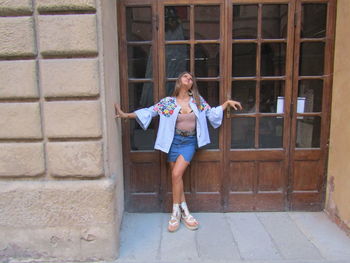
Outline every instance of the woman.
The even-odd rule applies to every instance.
[[[166,97],[156,104],[148,108],[139,109],[132,113],[125,113],[120,109],[119,105],[115,105],[116,115],[117,118],[135,118],[143,129],[147,129],[153,117],[159,114],[160,118],[159,128],[156,141],[155,148],[168,154],[168,161],[170,164],[172,179],[173,207],[173,211],[168,226],[168,232],[174,232],[179,228],[181,219],[187,228],[194,230],[198,229],[199,222],[191,215],[186,204],[182,177],[192,158],[197,148],[210,143],[208,128],[206,117],[214,128],[220,127],[223,116],[223,112],[229,105],[235,109],[243,109],[240,103],[232,100],[228,100],[218,107],[211,108],[205,100],[200,96],[194,76],[188,72],[181,73],[176,81],[174,91],[171,97]]]

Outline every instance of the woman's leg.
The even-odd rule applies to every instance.
[[[185,197],[184,190],[182,187],[181,196],[181,202],[179,203],[186,202]],[[175,162],[169,162],[171,175],[172,175],[173,169],[175,165]],[[183,182],[183,179],[182,180]]]
[[[179,156],[176,161],[177,162],[170,163],[172,180],[172,181],[173,203],[177,203],[179,204],[183,201],[185,201],[184,191],[183,184],[183,180],[182,178],[185,172],[185,171],[189,164],[190,163],[186,161],[182,155],[179,155]]]

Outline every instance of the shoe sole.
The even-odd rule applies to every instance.
[[[184,219],[181,219],[181,220],[184,224],[189,230],[193,230],[193,231],[198,229],[199,226],[198,225],[196,226],[192,226],[188,225]]]

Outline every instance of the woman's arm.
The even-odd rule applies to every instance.
[[[233,107],[236,111],[238,109],[242,110],[243,109],[240,102],[232,100],[228,100],[226,101],[221,105],[224,111],[228,106],[229,106]]]
[[[137,116],[134,112],[130,113],[126,113],[122,111],[119,104],[114,104],[115,110],[115,118],[128,118],[135,119]]]

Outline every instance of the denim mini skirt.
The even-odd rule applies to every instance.
[[[177,134],[175,134],[175,135],[168,154],[168,162],[175,162],[179,155],[181,155],[184,157],[185,161],[190,162],[192,159],[195,152],[197,148],[197,139],[196,135],[192,136],[184,136]]]

